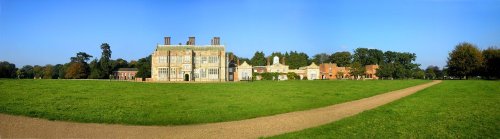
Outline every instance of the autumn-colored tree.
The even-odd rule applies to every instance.
[[[43,78],[46,79],[52,79],[54,73],[54,69],[52,65],[48,64],[43,68]]]
[[[71,63],[66,72],[65,78],[70,79],[86,79],[88,75],[87,73],[88,73],[86,65],[83,63],[77,62],[73,62],[75,63]]]
[[[479,74],[479,70],[480,72],[483,62],[483,55],[482,55],[480,50],[474,45],[470,43],[465,42],[457,45],[453,51],[449,53],[449,55],[447,63],[448,70],[448,74],[452,76],[456,76],[460,78],[461,80],[464,76],[467,79],[472,76],[480,75]]]

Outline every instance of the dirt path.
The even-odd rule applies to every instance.
[[[104,124],[78,123],[58,121],[50,121],[43,119],[15,116],[0,114],[0,138],[25,138],[29,137],[42,138],[256,138],[266,136],[270,136],[309,128],[333,122],[388,103],[414,93],[418,91],[441,82],[440,80],[428,83],[371,97],[353,101],[315,109],[300,111],[244,120],[196,125],[176,126],[139,126],[117,125]]]

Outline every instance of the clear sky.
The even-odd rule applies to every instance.
[[[226,49],[240,56],[251,58],[256,51],[263,51],[267,54],[276,51],[283,52],[293,50],[304,52],[310,56],[322,52],[331,53],[339,51],[352,51],[359,47],[373,48],[385,50],[417,53],[417,62],[424,68],[429,65],[444,66],[449,52],[459,43],[465,41],[475,44],[482,49],[492,46],[500,46],[500,0],[347,0],[343,1],[329,0],[202,0],[198,1],[184,0],[115,0],[0,0],[0,59],[15,63],[18,68],[26,64],[35,65],[56,64],[69,62],[70,58],[80,51],[86,52],[96,57],[100,56],[100,43],[107,42],[111,45],[113,59],[120,58],[128,60],[136,60],[152,53],[157,43],[163,43],[163,36],[172,36],[172,44],[185,43],[189,36],[196,36],[196,44],[209,44],[212,37],[217,36],[221,37],[221,43],[226,45]]]

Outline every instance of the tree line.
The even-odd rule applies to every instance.
[[[100,58],[96,58],[89,62],[89,60],[94,57],[84,52],[78,52],[74,57],[70,57],[69,62],[64,64],[54,64],[56,65],[48,64],[43,66],[37,65],[25,65],[20,68],[16,68],[15,64],[4,61],[0,61],[0,78],[8,78],[31,79],[106,79],[113,78],[113,72],[121,68],[138,68],[138,72],[135,77],[151,77],[151,55],[137,60],[132,60],[129,62],[121,58],[115,59],[111,59],[112,52],[109,43],[102,43],[100,47],[102,51]]]
[[[235,56],[234,57],[242,62],[245,61],[251,65],[256,66],[263,66],[267,65],[268,59],[272,62],[272,58],[276,56],[280,57],[280,62],[284,56],[286,64],[291,69],[298,69],[299,67],[308,66],[313,62],[317,64],[328,63],[335,63],[340,67],[351,67],[350,74],[357,78],[364,74],[364,65],[379,65],[376,75],[382,79],[446,79],[467,79],[471,78],[500,79],[500,49],[496,47],[490,47],[482,51],[476,46],[470,43],[464,42],[455,46],[454,50],[450,52],[447,61],[447,65],[441,69],[437,66],[430,65],[425,69],[419,69],[420,64],[415,63],[417,56],[413,53],[406,52],[382,51],[377,49],[359,48],[355,49],[352,54],[348,51],[336,52],[331,54],[321,53],[309,57],[306,53],[293,51],[283,53],[279,52],[274,52],[266,56],[263,51],[257,51],[251,59]],[[0,61],[0,78],[26,78],[31,79],[35,78],[54,79],[109,79],[112,72],[120,68],[138,68],[137,77],[142,77],[147,78],[151,77],[151,55],[137,60],[133,60],[129,62],[123,59],[119,58],[115,60],[111,59],[111,50],[109,44],[103,43],[100,47],[102,51],[100,58],[96,58],[88,63],[92,56],[84,52],[78,52],[75,57],[71,57],[69,63],[52,65],[48,64],[44,66],[36,65],[26,65],[19,69],[12,63],[5,61]]]

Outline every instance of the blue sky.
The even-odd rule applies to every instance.
[[[67,63],[71,57],[80,51],[86,52],[96,57],[100,56],[100,44],[107,41],[111,46],[113,59],[123,58],[129,61],[144,57],[152,53],[157,43],[163,43],[163,36],[172,36],[172,43],[185,43],[189,36],[196,36],[196,44],[208,44],[213,36],[221,36],[221,43],[225,44],[227,51],[231,51],[240,56],[251,58],[256,51],[263,51],[267,54],[276,51],[283,52],[293,50],[304,52],[310,56],[322,52],[331,53],[339,51],[351,51],[357,47],[417,53],[417,62],[424,68],[429,65],[444,66],[449,52],[459,43],[466,41],[475,44],[482,49],[492,46],[500,46],[500,0],[381,0],[373,1],[347,0],[343,1],[329,0],[231,0],[223,1],[201,0],[197,1],[185,0],[174,1],[162,0],[81,0],[0,0],[0,59],[15,63],[17,67],[28,64],[37,65]]]

